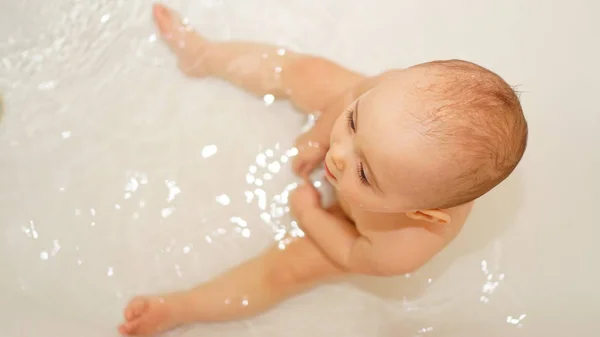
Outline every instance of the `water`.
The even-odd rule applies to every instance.
[[[220,81],[186,79],[176,70],[172,56],[157,38],[150,20],[150,1],[19,0],[0,4],[0,91],[5,105],[0,127],[0,265],[4,273],[0,283],[0,314],[9,317],[0,329],[5,335],[20,329],[41,329],[65,335],[114,334],[122,309],[132,295],[184,288],[202,282],[254,255],[286,233],[298,233],[286,207],[288,189],[297,181],[290,171],[290,147],[306,121],[286,103],[274,101],[271,95],[258,100]],[[547,168],[551,158],[542,148],[551,147],[567,154],[586,152],[592,166],[600,162],[589,142],[581,141],[575,151],[567,144],[554,144],[552,128],[561,108],[544,109],[545,103],[555,90],[538,70],[540,60],[553,67],[570,59],[559,53],[540,53],[541,39],[550,29],[559,43],[574,44],[547,15],[560,12],[578,34],[590,34],[592,24],[579,14],[595,12],[582,2],[566,8],[536,6],[515,1],[487,4],[407,1],[366,6],[362,2],[330,0],[318,2],[261,0],[245,1],[191,0],[166,2],[186,15],[193,26],[211,37],[249,39],[271,42],[333,58],[368,74],[435,58],[464,57],[495,69],[510,81],[535,92],[524,101],[534,136],[548,140],[543,146],[533,141],[524,164],[511,179],[481,201],[461,237],[418,273],[389,279],[355,278],[308,292],[253,320],[217,325],[198,325],[173,332],[188,336],[211,332],[221,335],[302,336],[421,336],[520,336],[551,335],[591,316],[592,299],[599,298],[590,259],[567,260],[556,247],[568,246],[572,256],[594,256],[589,235],[578,236],[561,230],[575,218],[570,212],[545,216],[547,208],[560,203],[537,186],[570,168]],[[562,75],[563,90],[593,92],[591,76],[571,80],[572,63],[569,72],[554,69],[552,79]],[[583,209],[594,197],[582,190],[572,205]],[[578,168],[578,179],[593,181],[592,168]],[[597,126],[597,119],[583,124],[584,114],[576,124],[579,128]],[[566,331],[586,331],[592,325],[581,324]],[[592,49],[577,62],[596,59]],[[577,313],[565,305],[579,300]],[[553,191],[569,191],[559,182]],[[534,11],[538,26],[528,24]],[[577,289],[563,285],[577,279]]]

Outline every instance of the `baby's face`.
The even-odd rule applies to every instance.
[[[337,120],[331,133],[330,148],[326,156],[325,162],[328,172],[328,179],[338,191],[354,204],[367,210],[382,212],[402,212],[415,211],[414,206],[425,198],[430,187],[439,178],[438,167],[435,160],[435,152],[418,131],[419,125],[411,114],[412,110],[428,108],[428,102],[415,94],[415,86],[427,85],[427,78],[422,69],[410,68],[393,76],[356,100]]]

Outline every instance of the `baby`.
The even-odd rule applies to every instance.
[[[146,335],[161,332],[185,323],[224,321],[251,317],[312,286],[352,273],[385,276],[403,274],[416,270],[438,253],[459,233],[476,199],[500,183],[515,169],[525,150],[527,138],[527,125],[518,99],[511,87],[498,75],[477,65],[460,60],[428,62],[402,70],[392,70],[374,77],[366,77],[321,58],[296,53],[274,46],[244,42],[215,42],[202,37],[183,24],[178,15],[163,6],[154,5],[154,18],[164,40],[178,58],[180,70],[191,77],[217,76],[259,96],[267,94],[288,99],[303,113],[319,112],[320,116],[314,127],[298,138],[296,146],[299,151],[293,162],[293,172],[305,178],[317,166],[324,164],[327,178],[336,191],[337,203],[328,209],[322,208],[319,194],[310,183],[298,187],[290,197],[290,208],[306,236],[289,240],[284,250],[275,245],[259,256],[191,290],[133,299],[124,311],[125,321],[118,330],[125,335]]]

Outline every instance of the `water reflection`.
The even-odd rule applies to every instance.
[[[216,201],[220,204],[224,206],[229,205],[230,201],[230,200],[229,196],[225,194],[222,194],[216,197]]]
[[[274,95],[270,94],[266,94],[265,96],[264,94],[263,100],[265,104],[266,105],[268,106],[272,104],[275,100],[275,99]]]
[[[61,249],[61,247],[58,240],[56,239],[54,240],[53,241],[53,247],[51,251],[52,256],[58,255],[57,254]]]
[[[428,333],[433,331],[435,329],[431,326],[423,328],[421,328],[418,332],[419,334],[423,334]]]
[[[43,260],[48,260],[49,256],[48,252],[44,251],[40,252],[40,259]]]
[[[161,211],[161,216],[164,218],[166,218],[172,215],[175,210],[175,208],[173,207],[169,207],[167,208],[163,208]]]
[[[218,150],[216,145],[212,144],[211,145],[207,145],[202,149],[201,154],[203,158],[208,158],[216,154]]]
[[[168,189],[168,193],[167,202],[172,202],[179,193],[181,193],[181,189],[177,186],[177,183],[173,180],[165,180],[165,183]]]
[[[502,272],[496,276],[488,270],[488,264],[487,260],[481,260],[481,270],[485,276],[486,280],[482,287],[482,291],[485,295],[480,296],[480,302],[484,303],[488,303],[490,300],[490,295],[492,295],[496,289],[500,284],[500,282],[504,280],[505,276]]]
[[[22,231],[29,237],[33,239],[37,239],[39,236],[39,235],[36,229],[34,221],[30,220],[28,226],[24,226],[22,227]]]
[[[509,324],[515,325],[518,327],[522,327],[522,323],[521,323],[527,316],[526,314],[522,314],[517,317],[509,316],[507,316],[506,322]]]

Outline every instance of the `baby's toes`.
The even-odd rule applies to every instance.
[[[130,321],[122,324],[119,328],[119,332],[123,335],[131,335],[135,334],[138,328],[140,323],[139,320],[133,320],[135,321]]]
[[[155,21],[158,26],[161,33],[164,34],[170,33],[173,28],[173,19],[169,10],[165,7],[161,5],[156,4],[153,8],[153,13]]]
[[[183,36],[187,33],[186,26],[179,15],[174,11],[164,6],[159,4],[155,4],[153,8],[153,12],[154,20],[159,29],[162,36],[168,40],[174,40],[178,42],[182,39]]]
[[[126,320],[129,321],[133,320],[137,318],[142,315],[147,308],[148,306],[148,300],[145,298],[141,297],[137,297],[133,299],[132,299],[128,305],[125,311],[124,315]]]

